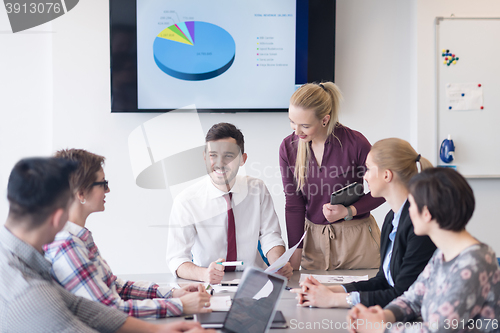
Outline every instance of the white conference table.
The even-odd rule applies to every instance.
[[[303,307],[297,307],[296,295],[286,290],[284,290],[281,298],[276,309],[281,310],[287,321],[288,325],[288,329],[274,329],[269,332],[283,333],[288,332],[322,332],[335,330],[336,331],[346,332],[346,321],[347,309],[327,309]],[[366,275],[370,278],[376,275],[377,269],[370,270],[345,270],[323,271],[306,270],[295,271],[288,283],[288,287],[294,288],[299,286],[300,274],[340,275],[361,276]],[[175,282],[179,283],[194,282],[188,280],[180,279],[175,277],[171,274],[132,274],[128,275],[121,275],[120,278],[133,281],[151,281],[161,285],[167,286]],[[173,322],[177,320],[185,320],[184,317],[172,317],[172,318],[148,320],[157,323]],[[224,280],[230,280],[240,278],[243,272],[229,272],[225,274]],[[218,293],[219,296],[226,295],[233,297],[234,293]]]

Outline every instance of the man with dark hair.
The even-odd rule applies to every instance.
[[[220,123],[213,126],[206,135],[206,148],[203,155],[209,177],[187,188],[175,198],[170,218],[170,226],[167,247],[167,262],[172,273],[186,279],[205,281],[213,284],[222,282],[224,271],[241,270],[248,266],[266,267],[258,251],[258,242],[261,242],[263,252],[271,264],[279,258],[285,251],[278,219],[269,193],[263,181],[252,177],[237,175],[239,168],[245,164],[248,155],[244,152],[244,137],[240,130],[230,123]],[[293,272],[288,262],[278,273],[289,278]],[[223,266],[222,261],[243,261],[241,266]]]
[[[69,177],[76,167],[73,161],[52,158],[32,158],[22,160],[16,164],[10,175],[8,186],[9,215],[4,226],[0,228],[0,332],[169,332],[183,332],[190,329],[194,332],[205,331],[196,323],[177,322],[173,324],[160,326],[138,320],[110,307],[73,295],[57,284],[50,275],[51,264],[43,257],[42,245],[53,241],[55,236],[66,224],[68,217],[68,206],[73,195],[69,185]]]
[[[241,131],[232,124],[228,123],[219,123],[212,126],[207,133],[205,140],[207,142],[215,141],[227,138],[233,138],[241,151],[241,155],[245,153],[244,148],[244,137]]]

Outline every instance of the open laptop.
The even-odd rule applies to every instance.
[[[244,272],[237,291],[233,299],[231,307],[227,314],[223,312],[204,313],[195,315],[195,319],[201,323],[203,327],[220,328],[222,332],[253,333],[263,333],[268,331],[274,319],[280,321],[277,327],[286,327],[286,321],[281,313],[275,318],[277,303],[281,296],[287,281],[284,277],[268,273],[256,268],[248,267]],[[225,316],[224,321],[220,320]]]

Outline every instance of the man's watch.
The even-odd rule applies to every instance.
[[[346,217],[343,219],[346,221],[352,220],[353,219],[352,208],[351,210],[350,206],[345,207],[347,208],[348,213]]]

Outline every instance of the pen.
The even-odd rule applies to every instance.
[[[213,297],[214,291],[213,287],[209,284],[207,284],[206,289],[207,292],[211,294],[209,295],[212,295]]]
[[[243,265],[243,261],[228,261],[226,262],[217,262],[217,264],[225,266],[241,266]]]

